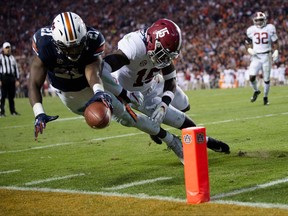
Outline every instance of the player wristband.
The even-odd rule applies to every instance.
[[[100,84],[96,83],[98,84],[94,84],[93,86],[93,90],[94,94],[99,91],[104,91],[104,87]]]
[[[44,109],[41,103],[37,102],[39,103],[35,103],[33,107],[34,116],[36,117],[37,116],[40,114],[45,113],[44,110]]]
[[[164,80],[168,80],[174,78],[176,78],[176,70],[172,71],[171,73],[164,75],[163,76]]]

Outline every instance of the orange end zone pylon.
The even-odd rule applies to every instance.
[[[208,172],[208,160],[206,138],[206,129],[203,127],[191,127],[189,128],[182,129],[183,157],[184,155],[184,168],[185,180],[187,203],[190,204],[197,204],[210,201],[209,173]]]

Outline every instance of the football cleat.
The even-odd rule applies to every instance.
[[[223,142],[210,137],[209,136],[207,144],[207,148],[208,148],[216,152],[218,152],[228,154],[230,153],[230,148],[227,144]]]
[[[258,90],[254,92],[252,98],[251,96],[251,100],[249,101],[254,102],[256,101],[258,96],[261,92],[262,91]]]
[[[264,97],[263,99],[264,105],[269,105],[268,97]]]
[[[172,139],[171,143],[167,144],[168,148],[172,150],[177,156],[181,162],[183,164],[184,164],[183,153],[183,149],[182,142],[177,136],[173,135],[173,141]]]

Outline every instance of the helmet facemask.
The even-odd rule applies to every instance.
[[[172,60],[176,58],[179,54],[179,53],[174,52],[170,52],[163,47],[160,41],[156,39],[155,44],[155,50],[149,50],[147,53],[149,57],[153,63],[156,68],[160,69],[166,67],[170,65]]]
[[[259,28],[263,28],[266,24],[266,20],[262,18],[260,19],[254,19],[254,25],[255,25]]]
[[[86,40],[87,36],[83,37],[79,44],[75,43],[71,43],[71,45],[67,46],[61,41],[55,41],[53,40],[54,43],[57,47],[63,54],[67,56],[68,59],[72,61],[75,61],[79,60],[80,57],[83,50],[86,45]]]
[[[266,24],[267,23],[267,19],[265,14],[261,12],[257,12],[254,18],[253,17],[253,22],[255,26],[259,28],[263,28]]]

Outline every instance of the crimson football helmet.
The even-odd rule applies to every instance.
[[[66,55],[69,59],[73,61],[77,61],[80,57],[82,51],[86,43],[87,33],[87,29],[85,24],[78,14],[71,12],[65,12],[56,16],[53,21],[52,26],[52,35],[53,41],[60,51]]]
[[[181,31],[177,24],[172,21],[168,19],[159,19],[148,28],[146,32],[147,46],[146,44],[147,49],[147,53],[149,57],[153,63],[156,68],[160,69],[166,67],[170,65],[172,60],[176,58],[179,54],[182,43]]]
[[[266,24],[267,23],[267,19],[266,15],[262,12],[256,12],[253,17],[253,22],[255,26],[259,28],[263,28]]]

